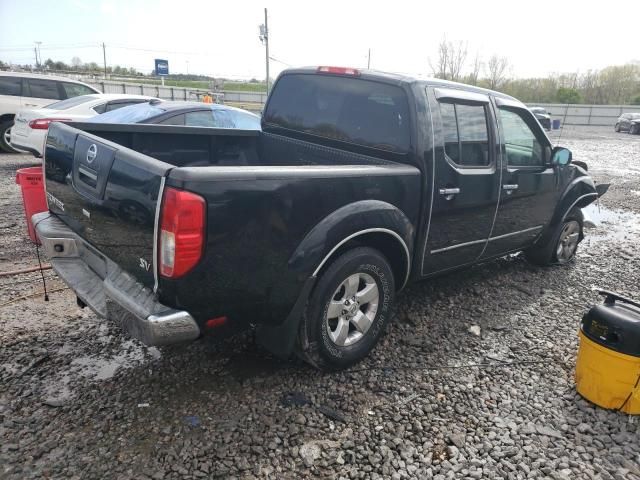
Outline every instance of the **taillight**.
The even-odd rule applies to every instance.
[[[327,73],[341,75],[360,76],[360,71],[356,69],[347,67],[322,66],[321,66],[317,68],[317,73]]]
[[[71,119],[59,118],[46,118],[42,119],[37,119],[33,120],[28,123],[29,127],[33,129],[40,129],[47,130],[50,124],[50,123],[58,121],[71,121]]]
[[[200,261],[203,251],[205,235],[205,200],[199,195],[167,186],[164,191],[161,209],[161,219],[159,227],[159,271],[162,276],[170,278],[176,278],[182,276],[190,270]]]

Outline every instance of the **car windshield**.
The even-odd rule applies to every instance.
[[[632,114],[631,114],[630,118],[635,120],[636,119],[640,119],[640,113],[634,113]]]
[[[165,109],[157,105],[153,105],[149,103],[142,103],[121,108],[92,117],[90,121],[94,123],[137,123],[142,122],[150,118],[158,115],[166,111]]]
[[[546,114],[546,110],[544,108],[540,107],[534,107],[530,109],[532,113]]]
[[[57,102],[55,102],[44,107],[43,108],[47,109],[64,110],[86,103],[95,99],[95,97],[88,95],[83,95],[81,96],[73,97],[68,99]]]
[[[261,130],[261,121],[259,116],[246,112],[229,109],[215,109],[213,112],[215,126],[219,128],[233,128],[251,130]]]

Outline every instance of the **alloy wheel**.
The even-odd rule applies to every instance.
[[[341,347],[350,346],[361,340],[369,330],[375,319],[379,303],[379,290],[376,282],[371,275],[364,273],[355,273],[346,278],[338,287],[331,298],[325,318],[325,324],[329,337],[334,344]]]

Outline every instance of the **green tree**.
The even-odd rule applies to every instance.
[[[572,88],[565,87],[561,87],[557,89],[556,98],[559,103],[568,104],[573,104],[580,103],[581,99],[580,93],[576,89]]]

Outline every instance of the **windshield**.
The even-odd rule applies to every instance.
[[[546,110],[544,108],[540,107],[535,107],[530,109],[532,113],[546,114]]]
[[[640,113],[634,113],[632,114],[631,115],[631,119],[640,119]]]
[[[74,97],[68,99],[57,102],[55,102],[44,107],[43,108],[49,109],[64,110],[86,103],[90,101],[95,100],[95,97],[90,95],[84,95],[80,96]]]
[[[158,106],[147,103],[142,103],[121,108],[95,116],[89,121],[97,123],[138,123],[165,112],[165,109]]]

